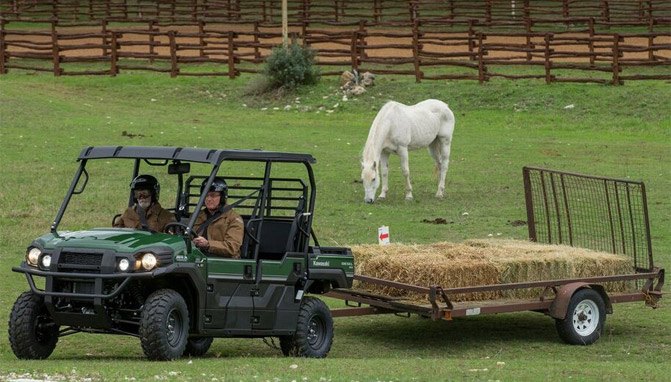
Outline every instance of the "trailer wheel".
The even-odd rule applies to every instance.
[[[193,338],[189,338],[186,345],[183,355],[186,356],[200,357],[207,353],[213,341],[213,337],[195,337]]]
[[[139,334],[142,347],[145,354],[150,360],[172,360],[180,357],[184,352],[187,344],[189,328],[189,315],[185,301],[179,293],[170,289],[161,289],[153,293],[146,299],[140,322]]]
[[[59,337],[59,326],[53,321],[46,308],[41,297],[30,292],[24,292],[17,299],[12,309],[8,325],[8,331],[10,344],[13,351],[17,358],[22,359],[45,359],[49,357],[55,348]]]
[[[283,355],[316,358],[324,358],[330,350],[333,338],[333,322],[330,311],[324,302],[319,299],[312,297],[305,297],[301,305],[299,312],[296,333],[292,336],[280,336],[280,345]]]
[[[604,324],[606,316],[604,299],[598,292],[592,289],[582,289],[573,294],[569,302],[566,317],[555,321],[556,327],[559,335],[562,340],[569,344],[576,345],[589,345],[594,343],[600,338]]]

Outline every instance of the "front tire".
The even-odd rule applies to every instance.
[[[600,338],[606,318],[605,305],[604,301],[601,295],[593,289],[582,289],[573,294],[569,303],[566,317],[555,321],[557,331],[561,339],[568,344],[577,345],[589,345],[594,343]]]
[[[8,325],[8,331],[10,344],[13,351],[17,358],[22,359],[45,359],[49,357],[55,348],[58,341],[59,333],[59,327],[52,319],[47,310],[41,297],[30,292],[24,292],[17,299],[12,309]]]
[[[292,336],[280,336],[280,348],[285,356],[292,356],[316,358],[322,358],[326,357],[332,345],[333,337],[333,321],[330,311],[324,302],[314,297],[305,297],[299,310],[296,333]]]
[[[186,303],[179,293],[170,289],[161,289],[153,293],[146,299],[140,322],[139,334],[142,347],[145,354],[150,360],[171,360],[179,358],[184,352],[187,344],[189,329],[189,316]]]

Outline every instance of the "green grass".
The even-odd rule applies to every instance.
[[[377,226],[389,225],[393,242],[420,243],[493,237],[525,239],[527,228],[510,225],[513,220],[525,220],[521,166],[531,165],[605,176],[645,180],[647,187],[656,264],[671,266],[670,162],[671,144],[671,89],[665,81],[631,82],[619,87],[584,84],[544,84],[540,81],[493,81],[482,86],[474,83],[433,81],[415,85],[413,78],[382,76],[366,94],[344,101],[337,90],[337,78],[324,78],[320,84],[279,98],[244,96],[248,75],[238,79],[169,77],[161,74],[124,74],[116,78],[98,77],[57,78],[14,71],[0,78],[0,161],[4,186],[0,188],[0,274],[5,277],[0,289],[0,330],[4,334],[12,302],[27,286],[24,278],[10,269],[19,264],[31,239],[48,230],[76,167],[75,159],[82,147],[90,145],[165,145],[222,148],[252,148],[312,153],[317,159],[318,200],[314,227],[323,245],[347,245],[376,242]],[[258,339],[217,339],[206,358],[162,363],[146,362],[136,338],[79,334],[61,339],[53,355],[46,361],[17,361],[6,338],[0,339],[0,381],[20,374],[36,378],[139,380],[363,381],[396,380],[666,380],[671,352],[671,314],[664,299],[659,310],[646,309],[642,303],[615,305],[615,313],[607,319],[605,337],[591,347],[573,347],[559,342],[551,319],[534,313],[487,316],[444,322],[388,316],[336,319],[335,342],[327,360],[288,359]],[[436,181],[430,157],[424,150],[410,153],[415,201],[404,201],[398,157],[392,157],[388,200],[365,206],[359,176],[359,156],[376,111],[389,99],[410,103],[430,97],[448,102],[457,119],[445,200],[435,200]],[[99,207],[82,213],[81,220],[107,224],[123,206],[115,188],[100,195]],[[130,170],[110,168],[110,185],[126,190]],[[444,226],[421,222],[440,217],[449,221]],[[162,192],[166,204],[173,193]],[[328,300],[331,307],[342,306],[338,301]]]

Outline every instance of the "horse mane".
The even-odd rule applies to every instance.
[[[368,163],[376,161],[379,159],[380,150],[379,145],[381,145],[387,132],[386,129],[390,126],[386,123],[389,119],[388,116],[397,106],[402,104],[395,101],[387,101],[377,114],[372,123],[362,154],[362,163]]]

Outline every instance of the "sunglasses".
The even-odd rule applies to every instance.
[[[134,192],[134,197],[137,199],[147,199],[151,197],[151,193],[149,192]]]

